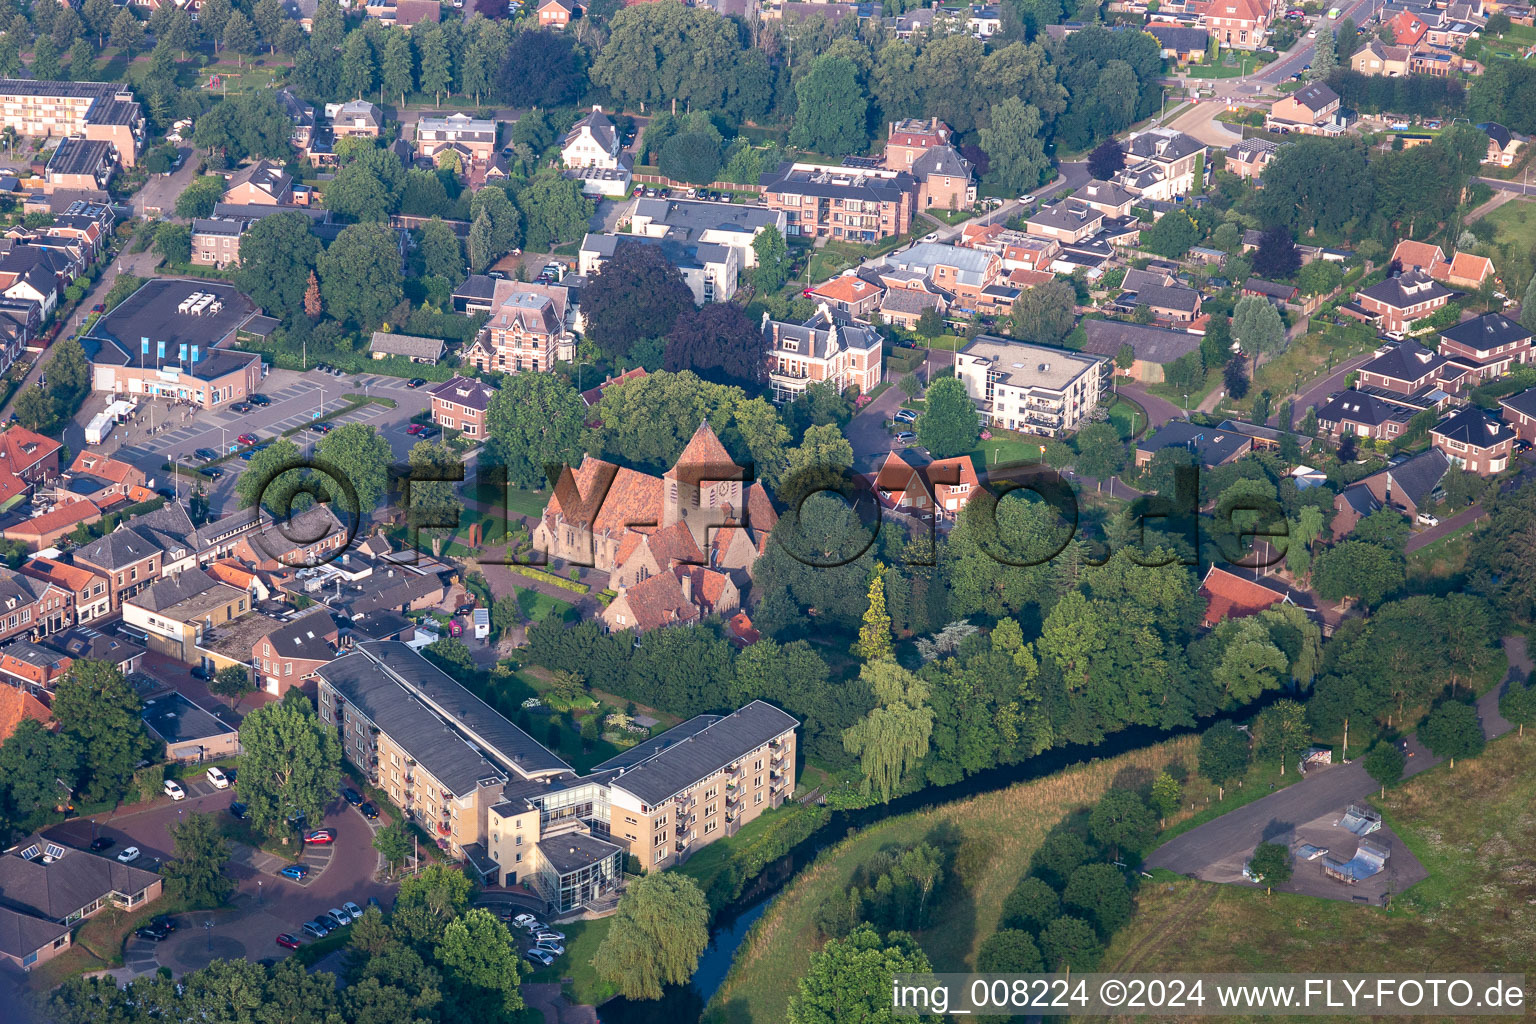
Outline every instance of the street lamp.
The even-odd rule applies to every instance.
[[[205,920],[204,925],[207,938],[207,949],[211,954],[211,932],[213,925],[212,918]]]
[[[262,880],[258,879],[258,899],[259,905],[263,905],[264,903],[262,884]]]

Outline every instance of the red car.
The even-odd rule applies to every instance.
[[[238,436],[237,443],[243,446],[247,446],[257,444],[259,439],[254,435],[249,433],[245,433]]]
[[[334,842],[336,838],[336,832],[332,829],[317,829],[304,836],[304,842],[308,844],[329,844]]]
[[[276,944],[284,948],[292,950],[297,950],[300,945],[300,941],[294,936],[288,933],[281,933],[276,936]]]
[[[408,435],[415,436],[423,433],[426,429],[422,424],[411,424],[406,431]]]

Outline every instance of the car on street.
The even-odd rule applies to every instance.
[[[246,814],[247,809],[247,805],[241,802],[235,801],[228,806],[229,813],[238,820],[243,820]]]
[[[256,435],[248,433],[242,433],[237,438],[237,444],[244,446],[254,446],[260,441]]]
[[[306,865],[298,864],[285,866],[279,873],[283,876],[295,880],[301,880],[308,876],[309,869]]]
[[[134,846],[131,846],[126,848],[118,854],[116,859],[120,862],[126,864],[132,863],[140,857],[140,849]]]
[[[410,389],[417,389],[425,385],[428,382],[422,378],[415,378],[408,380],[406,386]]]
[[[238,402],[230,407],[231,411],[241,414],[247,414],[253,411],[253,407],[251,403],[247,402]]]
[[[102,836],[92,840],[90,844],[90,850],[97,852],[105,851],[115,845],[116,840],[110,837]]]
[[[163,791],[175,801],[179,801],[185,799],[186,794],[182,787],[175,781],[167,779],[163,784]]]
[[[323,828],[311,831],[304,836],[303,842],[307,844],[320,845],[333,844],[336,838],[336,834],[335,829]]]
[[[338,908],[333,908],[326,913],[337,927],[345,926],[351,923],[352,919],[348,913]]]
[[[295,936],[289,933],[279,933],[276,937],[276,944],[286,949],[295,950],[299,948],[300,944],[300,940]]]
[[[352,920],[359,920],[363,915],[363,910],[354,902],[349,901],[343,903],[342,910],[349,914]]]
[[[530,949],[523,956],[532,963],[545,967],[552,966],[555,961],[555,957],[547,952],[536,949]]]
[[[360,813],[368,820],[375,820],[379,818],[379,813],[376,807],[370,802],[361,805],[359,808]]]
[[[563,941],[566,937],[564,933],[552,930],[546,930],[535,934],[536,941],[541,944],[546,943],[550,943],[557,944]]]
[[[343,798],[349,805],[358,806],[363,802],[363,797],[355,790],[349,787],[345,787],[342,792]]]
[[[226,789],[229,785],[229,781],[222,770],[215,766],[211,766],[206,772],[206,776],[209,782],[217,789]]]
[[[248,397],[248,401],[254,406],[263,407],[271,405],[271,399],[263,394],[257,393],[253,393]]]
[[[322,938],[332,930],[328,927],[324,927],[314,921],[309,921],[304,923],[301,929],[303,933],[315,938]]]
[[[219,453],[210,448],[203,447],[195,450],[193,454],[197,458],[204,461],[211,461],[219,457]]]
[[[147,939],[157,943],[166,939],[172,934],[172,929],[156,926],[152,924],[137,928],[135,932],[136,937]]]
[[[915,423],[918,414],[914,411],[909,409],[899,409],[893,416],[893,421],[904,423]]]
[[[564,946],[557,942],[544,942],[542,941],[535,944],[534,949],[542,951],[557,957],[563,955],[564,951]]]

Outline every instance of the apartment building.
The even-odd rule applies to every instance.
[[[72,595],[69,591],[47,580],[0,568],[0,642],[23,636],[38,639],[71,626]]]
[[[464,360],[480,371],[517,372],[545,372],[553,369],[556,362],[569,362],[573,359],[574,340],[568,326],[568,291],[564,286],[521,282],[499,279],[491,300],[491,316],[463,355]]]
[[[770,209],[783,211],[786,217],[785,234],[791,237],[844,239],[859,242],[870,242],[908,232],[918,201],[917,181],[909,172],[874,168],[829,167],[820,165],[792,163],[762,176],[764,204]]]
[[[1051,437],[1059,437],[1076,430],[1093,412],[1111,379],[1114,362],[1105,358],[983,335],[970,341],[957,355],[956,376],[962,381],[986,424]]]
[[[408,646],[394,642],[367,642],[317,670],[320,719],[339,728],[345,756],[452,855],[463,858],[487,884],[524,884],[541,895],[553,913],[612,907],[622,886],[624,855],[632,852],[650,869],[667,868],[789,798],[794,788],[795,718],[759,701],[726,716],[700,715],[615,757],[582,776]]]
[[[110,143],[125,167],[134,166],[145,136],[145,122],[140,106],[126,86],[110,83],[9,79],[0,79],[0,124],[13,128],[19,135],[38,137],[77,137]]]
[[[786,226],[785,212],[739,204],[636,197],[626,211],[620,213],[618,223],[621,227],[627,223],[632,234],[652,238],[665,238],[682,243],[702,243],[727,246],[735,249],[740,270],[756,268],[757,259],[753,243],[763,231],[774,230],[783,236]]]
[[[813,383],[830,381],[842,392],[854,387],[861,395],[870,392],[881,382],[883,338],[876,330],[865,324],[841,321],[834,317],[827,306],[822,305],[813,317],[801,324],[774,321],[765,312],[762,327],[768,340],[769,380],[775,403],[791,402]]]
[[[433,420],[441,427],[458,430],[471,438],[483,438],[487,435],[486,414],[492,397],[497,389],[485,382],[457,375],[449,380],[432,388],[430,392]]]
[[[101,190],[106,188],[119,160],[110,142],[69,137],[61,141],[50,157],[45,170],[45,187],[49,190]]]
[[[671,237],[652,237],[630,234],[590,233],[584,236],[579,255],[579,273],[585,277],[599,273],[603,264],[623,245],[643,244],[657,247],[668,262],[679,271],[692,294],[696,305],[729,301],[736,291],[741,268],[742,248],[738,245],[712,243],[699,240],[677,240]]]

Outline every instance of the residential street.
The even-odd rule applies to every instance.
[[[1178,406],[1160,397],[1150,394],[1141,383],[1122,383],[1117,385],[1117,391],[1135,401],[1143,407],[1147,413],[1149,421],[1148,432],[1154,431],[1175,419],[1187,418],[1183,410]]]
[[[1376,356],[1374,350],[1350,358],[1338,365],[1330,375],[1310,387],[1299,396],[1294,403],[1294,422],[1299,423],[1307,410],[1323,404],[1334,393],[1344,389],[1347,376]],[[1278,412],[1268,418],[1268,425],[1279,426]],[[1283,397],[1276,400],[1273,404],[1276,408],[1285,401]]]

